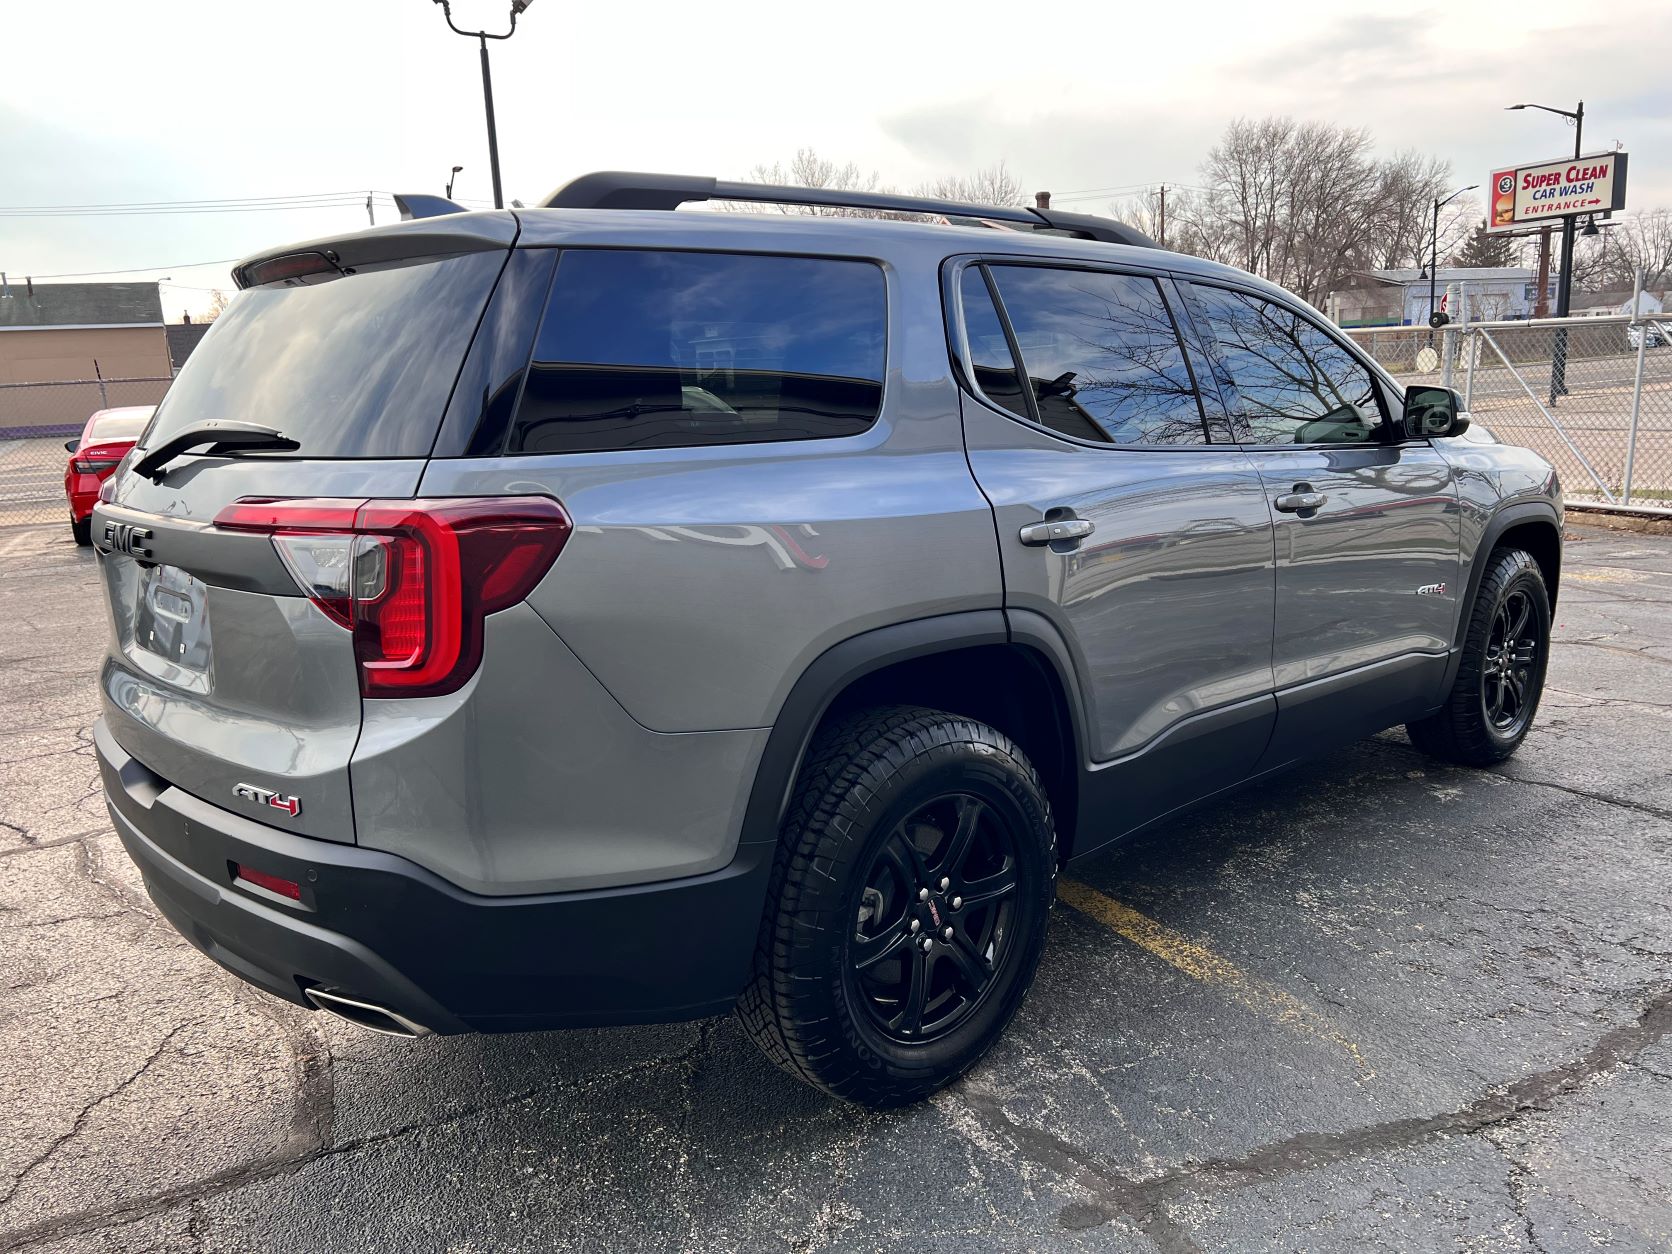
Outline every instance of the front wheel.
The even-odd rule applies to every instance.
[[[894,707],[863,712],[825,728],[808,754],[785,824],[757,953],[755,976],[737,1005],[745,1029],[768,1056],[791,1073],[839,1097],[880,1109],[918,1100],[957,1078],[985,1053],[1014,1015],[1032,979],[1042,950],[1055,879],[1056,847],[1050,808],[1038,774],[1021,750],[999,731],[973,720],[922,708]]]
[[[1456,680],[1444,706],[1436,715],[1406,725],[1412,744],[1430,755],[1463,765],[1490,766],[1511,756],[1528,733],[1540,699],[1548,662],[1551,622],[1548,593],[1538,563],[1523,549],[1503,548],[1491,554],[1474,603]]]

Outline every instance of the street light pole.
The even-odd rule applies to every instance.
[[[515,33],[517,19],[534,0],[511,0],[509,29],[504,34],[491,34],[483,30],[472,32],[462,30],[455,25],[451,16],[449,0],[433,0],[442,7],[447,24],[454,33],[462,36],[477,38],[479,42],[489,160],[494,203],[496,209],[504,208],[498,154],[497,134],[488,47],[488,40],[508,40]]]
[[[1429,343],[1433,344],[1434,332],[1434,318],[1436,310],[1437,262],[1438,221],[1441,208],[1467,191],[1475,190],[1480,185],[1470,185],[1459,189],[1444,199],[1436,198],[1433,202],[1433,217],[1431,239],[1431,252],[1429,265],[1430,297],[1430,306],[1429,321],[1430,326]]]
[[[1576,230],[1576,216],[1567,214],[1562,218],[1556,317],[1565,318],[1569,316],[1571,304],[1572,272]],[[1567,328],[1559,328],[1555,337],[1550,388],[1550,400],[1553,405],[1557,397],[1567,393],[1565,382],[1565,362],[1567,343]],[[1544,105],[1525,103],[1507,107],[1508,110],[1536,109],[1562,116],[1572,122],[1575,128],[1574,159],[1579,159],[1582,153],[1582,140],[1584,105],[1582,99],[1572,111]]]
[[[445,186],[445,197],[451,201],[453,194],[453,189],[457,174],[465,168],[461,165],[454,165],[451,169],[448,179]]]

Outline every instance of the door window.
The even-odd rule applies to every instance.
[[[1209,442],[1194,384],[1174,322],[1155,280],[1147,277],[1075,269],[1001,264],[990,269],[1022,357],[1040,423],[1058,432],[1076,438],[1129,445],[1201,445]]]
[[[1248,427],[1253,444],[1362,444],[1374,442],[1383,416],[1373,373],[1334,338],[1304,316],[1272,301],[1222,288],[1189,284],[1192,307],[1228,372],[1235,396],[1226,399]]]

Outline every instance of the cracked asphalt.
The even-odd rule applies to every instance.
[[[1390,732],[1166,826],[1080,870],[1064,888],[1038,983],[1003,1043],[962,1083],[918,1108],[883,1116],[834,1103],[771,1069],[728,1019],[664,1027],[406,1042],[371,1036],[248,990],[184,944],[154,913],[105,818],[90,741],[104,620],[91,559],[57,527],[0,529],[0,580],[9,619],[0,652],[0,1250],[124,1254],[155,1250],[940,1249],[1668,1249],[1672,1233],[1672,537],[1572,528],[1548,688],[1536,728],[1516,759],[1491,773],[1439,766]]]

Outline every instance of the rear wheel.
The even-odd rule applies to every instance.
[[[896,707],[865,712],[826,728],[808,754],[785,825],[757,953],[755,977],[737,1007],[745,1028],[766,1054],[789,1072],[842,1098],[881,1108],[918,1100],[954,1079],[980,1059],[1013,1016],[1031,982],[1042,949],[1055,878],[1056,850],[1049,805],[1037,773],[1014,742],[982,723],[932,710]]]
[[[1470,766],[1488,766],[1510,757],[1526,736],[1538,706],[1547,667],[1550,636],[1549,596],[1538,564],[1525,550],[1505,548],[1491,554],[1474,603],[1456,680],[1443,708],[1429,718],[1406,725],[1413,745],[1438,758]]]
[[[70,526],[74,542],[79,546],[91,546],[91,518],[84,519],[78,520],[72,518]]]

